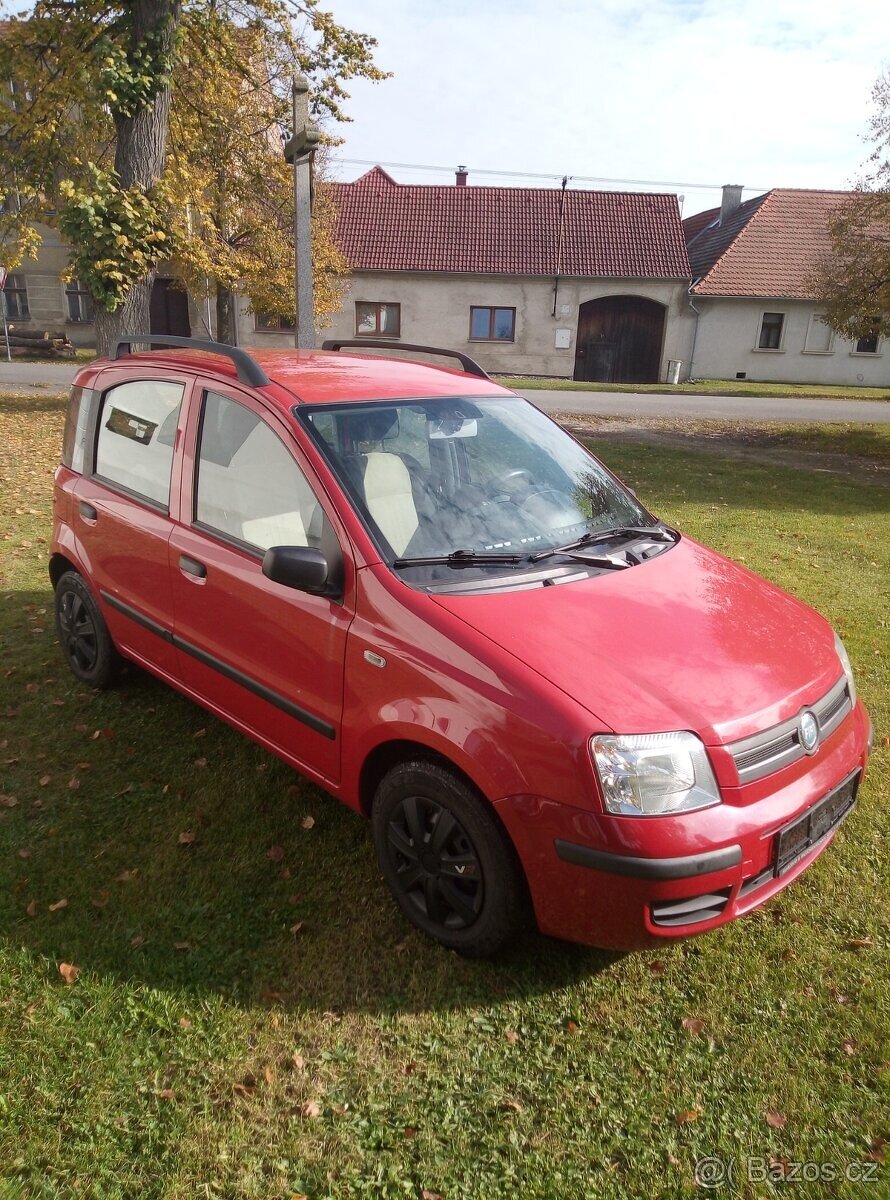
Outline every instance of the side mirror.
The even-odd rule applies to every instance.
[[[329,565],[325,554],[316,547],[272,546],[266,551],[262,566],[263,574],[272,581],[294,589],[317,595],[334,594],[339,590],[332,586],[329,577]]]

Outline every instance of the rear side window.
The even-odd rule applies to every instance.
[[[205,397],[199,450],[195,518],[203,526],[264,551],[274,545],[327,547],[333,532],[308,480],[282,440],[256,412],[231,399],[208,391]]]
[[[88,435],[94,393],[88,389],[76,386],[71,389],[64,432],[61,459],[63,465],[78,473],[83,472],[86,456],[86,439]]]
[[[106,393],[100,418],[95,470],[97,475],[139,496],[168,507],[173,452],[183,390],[183,385],[162,381],[135,381],[117,386]]]

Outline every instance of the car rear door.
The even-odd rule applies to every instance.
[[[180,515],[170,542],[176,644],[184,681],[203,701],[321,781],[336,784],[340,776],[340,745],[346,636],[354,611],[354,566],[346,533],[287,424],[256,397],[232,384],[209,380],[203,385],[186,432]],[[308,594],[272,582],[262,574],[263,553],[272,545],[313,545],[322,549],[332,564],[339,564],[343,593],[337,598]]]
[[[128,656],[168,678],[176,677],[176,656],[172,644],[172,596],[169,573],[168,544],[172,528],[170,512],[179,508],[180,430],[192,382],[188,375],[157,368],[142,368],[136,377],[132,368],[122,367],[105,370],[93,386],[100,394],[83,474],[74,487],[72,521],[79,555],[117,647]]]

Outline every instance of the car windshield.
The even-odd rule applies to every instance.
[[[627,489],[562,428],[521,397],[447,398],[297,409],[370,530],[384,557],[404,570],[412,565],[407,560],[454,557],[485,570],[514,569],[537,552],[569,544],[587,533],[627,526],[653,525],[655,520]]]

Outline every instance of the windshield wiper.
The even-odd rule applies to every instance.
[[[506,564],[513,564],[529,561],[530,555],[492,552],[477,552],[471,549],[460,549],[445,555],[406,557],[395,559],[391,566],[396,569],[417,566],[443,565],[454,568]]]
[[[675,540],[674,533],[661,526],[646,527],[638,526],[622,526],[606,530],[589,531],[577,539],[564,545],[539,551],[529,556],[529,561],[536,562],[554,555],[571,552],[592,545],[619,538],[630,538],[647,537],[653,540],[666,542]]]

